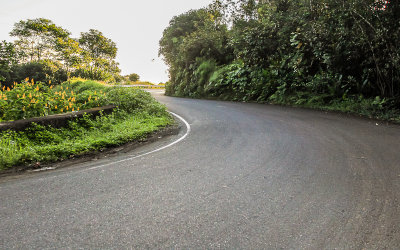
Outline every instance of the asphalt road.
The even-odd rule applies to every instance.
[[[172,98],[156,94],[158,99],[167,105],[170,110],[185,118],[190,125],[190,132],[184,140],[172,146],[144,156],[139,155],[171,143],[185,135],[185,129],[178,135],[129,153],[57,170],[0,179],[0,249],[98,248],[144,248],[315,249],[400,249],[400,126],[380,124],[373,121],[314,111],[265,105]]]

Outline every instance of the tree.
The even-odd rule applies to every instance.
[[[96,67],[99,65],[101,60],[112,60],[116,58],[117,53],[117,49],[116,45],[112,40],[107,38],[98,30],[90,29],[89,32],[82,32],[79,39],[79,43],[84,52],[88,54],[93,61]]]
[[[79,46],[79,42],[74,39],[70,38],[63,39],[59,37],[56,41],[56,45],[55,46],[58,53],[59,58],[63,63],[65,69],[69,77],[72,71],[73,71],[80,67],[84,61],[82,48]]]
[[[115,43],[111,39],[107,38],[98,30],[90,29],[89,32],[82,32],[80,37],[78,41],[80,46],[82,50],[83,65],[84,69],[80,70],[81,74],[82,72],[87,72],[83,74],[97,80],[113,80],[113,75],[121,73],[118,67],[118,63],[116,63],[114,59],[116,58],[117,52],[117,48]],[[100,79],[104,77],[107,79]]]
[[[129,80],[134,82],[139,81],[140,78],[138,74],[134,73],[131,74],[127,76]]]
[[[167,92],[176,87],[181,92],[187,94],[191,93],[191,86],[198,88],[201,93],[204,82],[199,87],[195,84],[191,84],[191,79],[197,67],[206,61],[214,61],[218,64],[223,64],[229,62],[232,57],[231,48],[227,46],[228,40],[228,33],[227,26],[219,21],[219,12],[206,8],[197,10],[193,10],[175,17],[170,21],[170,25],[164,30],[162,39],[160,41],[160,47],[159,54],[163,56],[166,63],[169,67],[170,83],[166,90]]]
[[[19,53],[17,52],[15,47],[13,43],[2,41],[0,44],[0,82],[3,82],[10,78],[10,72],[12,71],[12,67],[17,64],[19,56]]]
[[[168,26],[164,31],[159,50],[169,68],[170,81],[166,88],[166,93],[171,95],[198,96],[207,95],[222,96],[239,100],[255,100],[285,103],[289,98],[293,101],[305,95],[322,96],[322,102],[345,99],[349,96],[355,100],[379,97],[392,105],[400,106],[400,49],[399,42],[400,36],[399,24],[400,16],[400,1],[374,0],[233,0],[215,0],[209,7],[197,10],[193,10],[173,18]],[[206,92],[210,90],[219,90],[214,93]]]
[[[70,34],[70,32],[56,25],[50,20],[42,18],[36,19],[29,19],[25,21],[21,21],[15,24],[13,29],[10,33],[10,35],[19,38],[15,42],[18,49],[24,53],[24,61],[32,61],[46,59],[55,59],[56,57],[55,44],[58,39],[66,39]]]
[[[30,62],[14,65],[10,74],[10,78],[8,80],[7,84],[10,85],[14,82],[21,82],[26,78],[33,79],[36,81],[44,82],[47,83],[51,81],[53,84],[60,83],[67,80],[67,72],[63,69],[63,65],[60,62],[51,60],[42,60],[38,61]]]

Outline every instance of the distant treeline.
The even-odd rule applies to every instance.
[[[400,109],[400,12],[399,1],[360,0],[217,0],[207,8],[193,10],[173,18],[163,34],[160,44],[160,53],[169,67],[170,81],[166,88],[169,95],[197,97],[212,97],[232,100],[295,104],[308,104],[312,106],[332,105],[340,101],[351,101],[357,103],[370,100],[365,106],[386,109]]]

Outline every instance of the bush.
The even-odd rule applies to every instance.
[[[4,85],[9,87],[13,85],[14,82],[22,82],[25,78],[33,79],[37,82],[47,82],[45,83],[51,82],[54,84],[58,84],[67,80],[67,73],[63,68],[62,70],[62,65],[58,62],[53,61],[49,60],[43,60],[21,64],[15,65],[12,68],[8,78],[5,81]]]
[[[109,72],[104,69],[100,68],[95,68],[91,69],[85,68],[80,68],[73,72],[72,76],[77,77],[81,77],[83,78],[95,80],[107,82],[108,83],[115,82],[115,78],[113,74]]]
[[[106,91],[110,89],[101,84],[89,81],[86,88],[86,82],[74,81],[64,83],[56,86],[40,82],[35,82],[27,78],[19,84],[14,84],[10,87],[3,87],[0,91],[0,121],[6,121],[15,120],[61,113],[65,112],[74,111],[102,106],[107,104]]]
[[[107,102],[116,105],[119,109],[124,111],[128,113],[134,113],[138,111],[142,111],[146,112],[150,114],[163,114],[167,111],[164,106],[156,102],[154,98],[152,97],[150,93],[141,90],[130,88],[125,88],[113,87],[107,94]]]

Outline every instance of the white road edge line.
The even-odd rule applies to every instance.
[[[85,170],[89,171],[87,170],[93,170],[105,167],[111,165],[115,164],[120,163],[138,158],[163,150],[172,146],[180,142],[186,138],[189,134],[191,130],[191,127],[187,121],[183,118],[175,113],[169,111],[169,113],[170,113],[179,119],[185,124],[186,128],[186,133],[181,137],[175,141],[169,144],[146,153],[132,157],[121,160],[114,162],[108,163],[103,165],[92,167]]]

